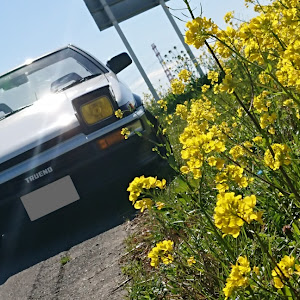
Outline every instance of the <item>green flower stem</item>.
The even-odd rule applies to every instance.
[[[258,65],[248,60],[239,53],[236,51],[234,49],[224,42],[217,37],[215,36],[211,36],[213,37],[221,43],[238,56],[241,60],[246,62],[261,70],[262,71],[266,71],[265,69]],[[275,75],[270,72],[266,73],[281,87],[283,91],[299,105],[300,103],[300,101],[277,79]],[[213,56],[215,60],[218,60],[213,52],[211,48],[207,42],[205,42],[207,47],[209,47],[210,51]],[[222,67],[220,63],[217,62],[218,65],[221,69],[224,72]],[[269,62],[265,61],[266,64],[269,64],[267,63]]]
[[[260,283],[260,282],[255,280],[252,278],[251,280],[256,284],[257,284],[258,287],[267,292],[278,297],[278,296],[282,298],[283,299],[290,299],[289,297],[282,295],[279,294],[271,290],[266,288],[266,287],[261,284]]]
[[[215,279],[218,281],[224,282],[224,279],[217,276],[215,274],[202,269],[201,272],[206,274]],[[177,262],[179,259],[181,266],[184,266],[182,267],[186,268],[186,264],[184,263],[183,262],[180,256],[179,255]],[[214,296],[211,296],[207,295],[204,289],[202,289],[202,292],[206,295],[204,296],[209,297],[208,299]],[[194,299],[192,296],[191,299]]]
[[[246,113],[250,118],[261,134],[264,134],[262,129],[257,120],[255,117],[244,104],[243,102],[235,91],[233,91],[233,94]],[[206,46],[209,50],[217,64],[222,72],[225,74],[225,72],[219,60],[216,56],[214,52],[207,42],[206,40],[205,43]]]
[[[223,103],[218,102],[218,105],[222,108],[230,115],[239,119],[240,120],[241,120],[243,119],[239,117],[234,114],[230,111],[226,111],[226,109],[224,105],[223,104]],[[254,133],[252,134],[256,133],[254,129],[253,131],[253,127],[250,127],[247,123],[242,125],[245,126],[249,132]],[[230,103],[229,103],[221,97],[221,94],[220,97],[225,104],[230,105]],[[232,140],[232,138],[226,134],[223,130],[222,133],[226,135],[228,138]],[[210,126],[212,123],[214,126],[214,123],[209,121]],[[247,150],[249,151],[248,148]]]
[[[215,234],[216,237],[221,245],[225,246],[224,247],[227,251],[231,259],[234,260],[235,258],[235,256],[231,248],[230,247],[222,237],[219,233],[212,221],[211,218],[201,204],[201,191],[199,194],[200,199],[195,199],[195,197],[193,196],[191,196],[192,199],[200,204],[199,206],[202,213],[204,214],[210,225]],[[187,180],[180,174],[180,178],[186,183],[192,193],[193,189]],[[202,184],[204,176],[204,173],[202,173],[200,186]],[[197,201],[200,200],[199,202]]]
[[[263,136],[265,139],[267,143],[268,148],[272,155],[275,159],[275,155],[273,150],[270,145],[268,137],[264,130],[263,131],[261,127],[254,115],[251,114],[244,104],[240,99],[236,92],[234,91],[233,93],[237,100],[251,119],[258,130]],[[283,168],[281,166],[280,170],[284,177],[288,186],[297,199],[299,201],[300,201],[300,197],[297,191],[290,180],[290,179]],[[205,43],[211,53],[216,61],[222,72],[224,72],[223,68],[220,63],[218,59],[215,55],[213,51],[207,42],[205,40]],[[278,80],[271,74],[269,74],[272,78]],[[285,88],[278,82],[282,87],[285,91]]]
[[[225,46],[239,57],[239,58],[247,63],[248,63],[261,70],[262,71],[267,71],[262,67],[260,66],[255,63],[250,61],[244,57],[238,52],[216,36],[215,35],[211,35],[211,37],[215,38],[217,40]],[[300,101],[297,99],[295,97],[292,93],[288,92],[290,91],[284,87],[278,79],[272,73],[268,72],[267,74],[284,90],[287,95],[288,95],[299,104],[300,104]],[[265,63],[268,64],[268,63],[266,60]],[[262,57],[265,59],[262,54]]]
[[[224,45],[225,46],[235,54],[243,61],[250,64],[259,69],[262,71],[264,71],[266,70],[262,67],[253,62],[250,61],[244,57],[238,52],[233,48],[231,47],[223,41],[218,38],[218,37],[214,35],[209,35],[214,38]]]
[[[250,293],[253,299],[258,299],[259,300],[255,295],[250,285],[247,287],[247,289]]]
[[[227,243],[219,233],[218,231],[207,212],[201,204],[202,200],[202,185],[204,180],[205,174],[205,173],[203,170],[200,182],[199,193],[199,199],[200,209],[205,216],[214,232],[218,240],[225,248],[228,252],[229,255],[231,259],[235,259],[235,257],[234,253],[230,247]]]
[[[240,58],[248,63],[249,63],[257,67],[263,71],[265,71],[264,68],[263,68],[256,64],[248,60],[244,57],[241,55],[231,47],[219,39],[215,36],[211,36],[217,39],[220,42],[227,47]],[[294,95],[289,92],[278,80],[272,73],[268,74],[274,79],[272,80],[276,81],[286,93],[288,95],[293,99],[299,104],[300,104],[299,100],[294,97]],[[223,68],[216,56],[207,42],[206,40],[205,43],[205,44],[211,53],[215,60],[218,65],[222,71],[223,72],[224,72]],[[195,19],[191,8],[187,0],[183,0],[186,5],[192,18]]]
[[[268,72],[267,74],[281,87],[287,95],[291,98],[299,105],[300,105],[300,101],[291,93],[290,92],[284,85],[281,85],[283,84],[279,81],[278,80],[272,73]]]
[[[261,246],[262,249],[266,254],[270,260],[272,264],[274,269],[277,267],[281,274],[280,278],[282,276],[285,282],[289,287],[291,290],[291,292],[295,298],[292,299],[300,299],[300,295],[299,294],[295,289],[290,283],[288,277],[287,279],[283,272],[279,267],[276,262],[274,258],[269,252],[266,248],[263,242],[259,236],[259,234],[254,230],[252,231],[256,237],[258,241]]]
[[[285,191],[281,188],[265,179],[252,172],[252,171],[247,168],[243,168],[246,172],[252,175],[262,181],[275,188],[284,194],[288,196],[290,195],[290,193]],[[232,159],[228,156],[224,154],[223,155],[223,156],[232,162],[236,165],[242,168],[240,164]]]
[[[189,12],[192,18],[195,19],[194,15],[191,8],[189,3],[188,0],[183,0],[186,5]]]
[[[295,195],[296,199],[300,202],[300,197],[297,191],[293,185],[289,177],[286,173],[283,167],[281,166],[279,169],[283,175],[286,181],[287,182],[282,181],[286,184],[287,184],[291,191]],[[268,148],[273,158],[275,159],[275,154],[272,148],[268,138],[265,132],[266,131],[261,130],[261,133],[265,139]]]
[[[245,70],[248,77],[250,81],[251,87],[251,100],[250,104],[249,111],[251,110],[253,105],[255,94],[255,85],[253,81],[252,77],[248,68],[245,62],[242,61],[242,66]]]
[[[273,149],[272,149],[267,136],[265,132],[261,127],[254,115],[253,116],[241,100],[236,92],[234,90],[233,94],[236,98],[239,103],[250,118],[258,130],[263,136],[267,142],[267,145],[274,159],[274,157],[275,157]],[[216,56],[214,52],[206,41],[205,40],[205,44],[209,51],[212,55],[217,64],[222,72],[225,74],[225,72],[219,60]],[[184,0],[185,4],[186,4],[191,15],[194,20],[194,17],[191,9],[187,1],[188,0]],[[300,200],[300,198],[298,194],[297,193],[294,193],[296,197]],[[244,59],[240,54],[238,52],[239,57],[241,57]],[[292,188],[292,191],[296,189]],[[229,45],[224,44],[227,46]],[[235,51],[234,51],[235,53],[237,52]]]
[[[297,190],[296,190],[289,177],[282,166],[281,165],[280,170],[283,175],[285,179],[287,184],[292,192],[295,196],[298,201],[298,204],[300,204],[300,197]]]

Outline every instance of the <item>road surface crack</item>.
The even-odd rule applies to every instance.
[[[61,263],[55,286],[54,294],[52,300],[59,300],[59,296],[63,280],[65,272],[65,264],[63,264]],[[67,257],[68,255],[68,251],[64,253],[64,257]]]

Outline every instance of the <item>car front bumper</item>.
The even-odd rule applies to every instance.
[[[83,143],[69,151],[63,150],[63,154],[57,156],[43,163],[33,167],[25,172],[5,182],[0,185],[0,234],[8,232],[20,226],[20,222],[29,223],[34,223],[46,218],[56,218],[59,214],[58,206],[54,206],[43,212],[38,212],[33,215],[29,213],[32,205],[37,202],[39,196],[47,205],[53,200],[47,199],[47,186],[56,188],[55,183],[65,179],[68,183],[63,183],[66,187],[67,194],[73,186],[78,195],[78,199],[72,198],[70,202],[66,201],[61,210],[67,210],[69,206],[75,206],[86,200],[93,191],[101,189],[112,183],[114,188],[119,189],[118,181],[122,180],[131,180],[133,176],[142,174],[142,168],[148,165],[159,158],[157,154],[152,151],[153,146],[153,142],[156,138],[144,112],[140,111],[138,115],[133,116],[129,116],[118,122],[118,126],[114,125],[111,130],[104,128],[89,135]],[[100,149],[98,141],[102,138],[114,131],[116,131],[138,121],[142,124],[142,136],[136,135],[132,135],[126,140],[122,140],[106,149]],[[103,210],[108,199],[101,199],[101,193],[96,201],[103,201]],[[31,181],[32,174],[44,174],[44,175]],[[25,198],[31,196],[32,193],[34,200],[26,204]],[[41,153],[39,163],[44,159],[45,153]],[[12,171],[16,172],[21,170],[11,170],[4,176],[8,176]],[[37,159],[33,158],[31,165],[36,164]],[[44,170],[49,170],[48,174],[40,173]],[[21,163],[21,169],[25,165]],[[61,145],[57,145],[57,150]],[[41,191],[41,194],[35,191]],[[98,131],[102,131],[100,135]],[[62,146],[66,148],[66,144]]]

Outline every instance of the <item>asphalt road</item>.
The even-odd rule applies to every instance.
[[[118,261],[124,251],[123,241],[130,231],[130,226],[124,221],[133,217],[134,211],[129,201],[125,186],[121,184],[118,188],[109,188],[105,191],[99,191],[91,196],[88,200],[72,205],[66,210],[62,209],[53,215],[37,223],[22,227],[13,235],[3,239],[6,250],[0,259],[0,299],[7,300],[18,300],[49,299],[53,300],[76,299],[86,300],[93,299],[123,299],[124,291],[123,284],[126,279],[121,273]],[[61,258],[67,258],[71,259],[64,266],[61,262]]]
[[[128,233],[128,224],[123,224],[112,229],[93,238],[79,244],[63,252],[37,264],[9,278],[0,288],[0,299],[11,300],[31,300],[35,299],[54,300],[80,300],[90,299],[105,300],[119,300],[124,298],[126,294],[124,287],[127,280],[120,270],[119,260],[125,251],[123,242]],[[67,257],[71,260],[62,266],[61,259]]]

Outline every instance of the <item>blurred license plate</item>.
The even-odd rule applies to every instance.
[[[70,176],[66,176],[56,181],[34,191],[21,197],[21,200],[28,214],[31,221],[33,221],[65,206],[76,201],[80,198],[78,194]]]

